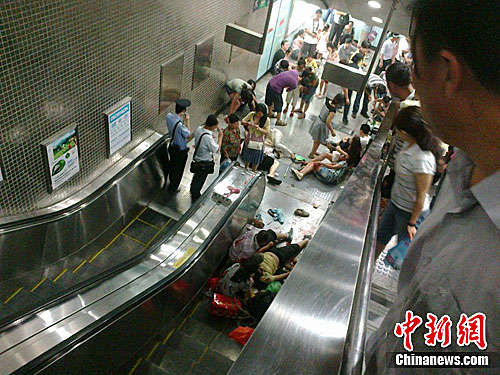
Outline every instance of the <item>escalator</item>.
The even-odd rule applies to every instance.
[[[224,259],[226,249],[260,205],[265,187],[264,177],[232,165],[208,187],[201,198],[188,209],[178,209],[174,199],[169,204],[164,191],[159,188],[161,172],[157,162],[158,150],[167,142],[162,138],[131,163],[130,171],[124,171],[77,209],[71,208],[61,215],[45,216],[36,223],[31,220],[3,227],[3,243],[24,237],[36,230],[43,233],[40,247],[46,250],[48,241],[63,243],[77,250],[42,255],[43,260],[31,263],[31,270],[3,275],[0,290],[2,294],[0,341],[0,366],[2,374],[35,373],[57,374],[62,373],[84,374],[119,372],[151,339],[151,335],[160,335],[171,326],[177,325],[200,291],[207,279]],[[97,227],[102,221],[107,222],[97,228],[85,228],[86,233],[99,233],[96,237],[80,241],[84,246],[74,246],[75,230],[70,224],[83,223]],[[107,216],[114,212],[123,213],[106,221]],[[239,189],[240,193],[230,194],[229,186]],[[17,270],[29,267],[21,264]],[[57,254],[65,254],[58,259]]]

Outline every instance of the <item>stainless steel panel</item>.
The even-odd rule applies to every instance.
[[[229,185],[239,187],[242,192],[229,208],[218,204],[209,198],[204,199],[197,210],[182,225],[175,236],[158,245],[156,249],[139,264],[90,290],[79,294],[57,306],[42,311],[32,319],[14,326],[0,334],[0,368],[9,373],[27,365],[36,358],[63,343],[71,342],[78,334],[96,324],[102,325],[108,316],[143,294],[150,293],[166,282],[168,277],[180,277],[193,285],[188,294],[179,299],[169,301],[169,308],[177,306],[174,311],[180,311],[222,259],[228,247],[248,218],[253,216],[262,198],[265,182],[262,175],[256,176],[237,167],[212,188],[221,192],[227,191]],[[207,250],[208,245],[216,238],[214,252]],[[209,189],[205,196],[210,197],[213,191]],[[192,274],[196,268],[198,273]]]
[[[260,323],[238,359],[228,374],[275,374],[338,374],[341,363],[361,261],[375,185],[378,177],[382,147],[387,136],[389,123],[384,123],[359,165],[345,184],[345,188],[333,206],[327,213],[319,229]]]
[[[227,24],[225,32],[224,41],[234,46],[239,47],[253,53],[262,54],[263,40],[263,35],[243,27],[239,26],[235,24]]]
[[[342,64],[327,62],[325,64],[322,76],[322,79],[326,80],[331,83],[356,91],[359,91],[362,85],[365,76],[364,72]]]
[[[175,101],[181,97],[184,62],[184,54],[181,54],[161,65],[160,82],[159,113],[163,112],[175,103]]]

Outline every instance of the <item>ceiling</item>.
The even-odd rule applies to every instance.
[[[374,16],[378,17],[385,21],[392,4],[392,0],[376,0],[383,6],[379,9],[375,9],[368,6],[368,0],[333,0],[335,9],[348,12],[355,18],[363,21],[368,24],[383,27],[383,25],[370,20]],[[408,9],[409,0],[401,0],[397,6],[389,26],[389,31],[396,32],[404,35],[408,35],[410,20],[410,13]],[[313,3],[324,9],[324,1],[318,0],[309,0],[309,2]],[[332,0],[325,0],[327,4],[332,4]]]

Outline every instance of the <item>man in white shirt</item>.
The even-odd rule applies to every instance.
[[[319,40],[319,32],[323,30],[324,24],[321,17],[323,12],[320,9],[316,10],[314,18],[306,25],[304,37],[304,42],[298,60],[302,57],[315,56],[316,52],[316,47]]]
[[[375,72],[378,76],[383,71],[392,63],[396,62],[396,58],[399,48],[399,41],[400,39],[398,34],[392,34],[391,37],[386,40],[381,47],[379,59],[379,64]]]
[[[200,126],[195,132],[195,152],[193,156],[193,161],[196,162],[209,163],[214,161],[214,157],[213,154],[219,151],[222,141],[222,132],[218,130],[218,143],[214,140],[212,132],[218,129],[218,118],[212,114],[208,116],[203,128]],[[198,199],[201,195],[201,190],[210,172],[200,170],[194,173],[193,176],[190,188],[190,193],[193,201]]]

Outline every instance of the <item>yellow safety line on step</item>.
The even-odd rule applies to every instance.
[[[138,367],[142,361],[143,359],[144,358],[139,358],[135,364],[129,372],[128,375],[132,375]]]
[[[108,244],[97,252],[90,258],[88,262],[91,263],[105,250],[110,246],[128,229],[139,217],[147,208],[147,206],[140,211],[138,215],[121,230]]]
[[[125,233],[121,233],[123,234],[121,235],[129,239],[142,245],[142,246],[146,246],[146,242],[145,244],[144,242],[133,237]]]
[[[186,251],[182,256],[182,257],[175,261],[173,265],[174,268],[178,268],[184,264],[196,251],[197,249],[193,247],[188,247],[188,249]]]
[[[43,277],[30,291],[33,292],[47,280],[47,277]]]
[[[16,291],[9,296],[4,302],[4,304],[6,304],[20,292],[23,288],[24,287],[19,287]]]
[[[136,220],[146,225],[156,229],[159,230],[160,228],[160,227],[154,224],[148,222],[140,218],[139,218]]]
[[[67,272],[67,271],[66,267],[62,272],[61,270],[61,273],[57,276],[56,277],[53,281],[54,283]]]
[[[162,340],[162,345],[165,345],[175,331],[175,328],[173,328],[167,335],[163,341]]]
[[[169,219],[157,232],[146,244],[146,247],[149,247],[151,244],[165,228],[172,220],[170,217]]]
[[[145,361],[148,361],[154,353],[160,344],[162,342],[158,341],[153,347],[152,349],[147,356],[146,355]]]
[[[73,271],[73,273],[76,273],[87,261],[88,260],[83,260]]]

